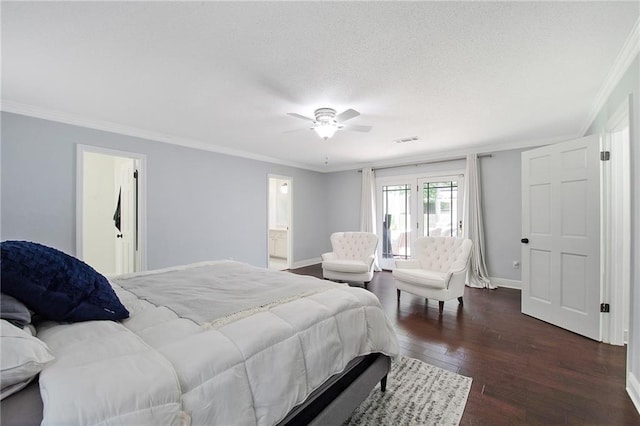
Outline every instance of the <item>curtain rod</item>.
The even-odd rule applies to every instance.
[[[417,163],[412,163],[392,166],[376,167],[372,168],[373,171],[380,170],[405,167],[409,167],[413,166],[416,167],[420,165],[437,163],[462,160],[466,159],[466,155],[462,157],[455,157],[444,159],[434,160]],[[492,154],[479,154],[477,158],[491,158]],[[356,171],[361,174],[362,168]]]

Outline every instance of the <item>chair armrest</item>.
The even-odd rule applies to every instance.
[[[465,274],[468,269],[468,262],[461,266],[455,265],[452,267],[447,271],[447,277],[451,275],[456,274],[463,272],[464,272]]]
[[[449,270],[445,277],[445,283],[447,283],[447,288],[451,290],[452,289],[464,289],[467,274],[468,270],[468,263],[462,268],[458,268],[454,270]]]
[[[467,276],[468,270],[470,265],[471,255],[474,247],[470,245],[467,252],[465,257],[460,257],[452,264],[450,269],[447,273],[445,279],[446,284],[447,282],[447,288],[452,289],[458,289],[457,291],[463,292]]]
[[[364,261],[368,266],[368,268],[370,271],[372,270],[375,259],[375,255],[371,254],[373,255],[369,255]]]
[[[330,260],[334,260],[338,258],[337,254],[334,252],[329,252],[321,255],[322,260],[325,261]]]
[[[401,269],[418,269],[422,266],[420,266],[420,262],[417,260],[396,260],[395,263],[396,268]]]

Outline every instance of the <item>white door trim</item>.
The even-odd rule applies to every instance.
[[[615,345],[624,345],[627,340],[625,333],[629,329],[630,289],[630,251],[631,239],[630,216],[630,196],[631,192],[630,179],[630,130],[629,115],[631,99],[627,99],[616,111],[607,122],[603,133],[604,149],[611,152],[609,161],[603,162],[603,205],[602,209],[603,249],[603,282],[602,286],[603,302],[610,303],[610,313],[603,316],[603,341]],[[614,133],[627,129],[627,136],[625,140],[613,140]]]
[[[84,173],[84,153],[93,153],[135,159],[139,167],[138,182],[138,231],[139,237],[138,263],[140,272],[147,270],[147,258],[146,253],[147,243],[146,239],[147,233],[146,208],[147,178],[146,180],[146,155],[142,154],[129,152],[82,144],[76,145],[76,257],[83,260],[83,193],[84,183],[83,179]]]

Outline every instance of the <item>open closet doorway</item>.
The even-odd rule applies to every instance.
[[[130,153],[82,145],[78,145],[77,154],[77,177],[76,248],[77,256],[102,274],[109,275],[137,272],[145,269],[144,243],[144,204],[144,156]]]
[[[291,233],[292,179],[288,177],[272,175],[268,175],[268,265],[269,269],[284,270],[291,268]]]

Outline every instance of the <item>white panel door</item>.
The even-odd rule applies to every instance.
[[[547,146],[522,153],[522,312],[526,314],[596,340],[601,340],[600,318],[600,184],[599,137],[596,135]]]

